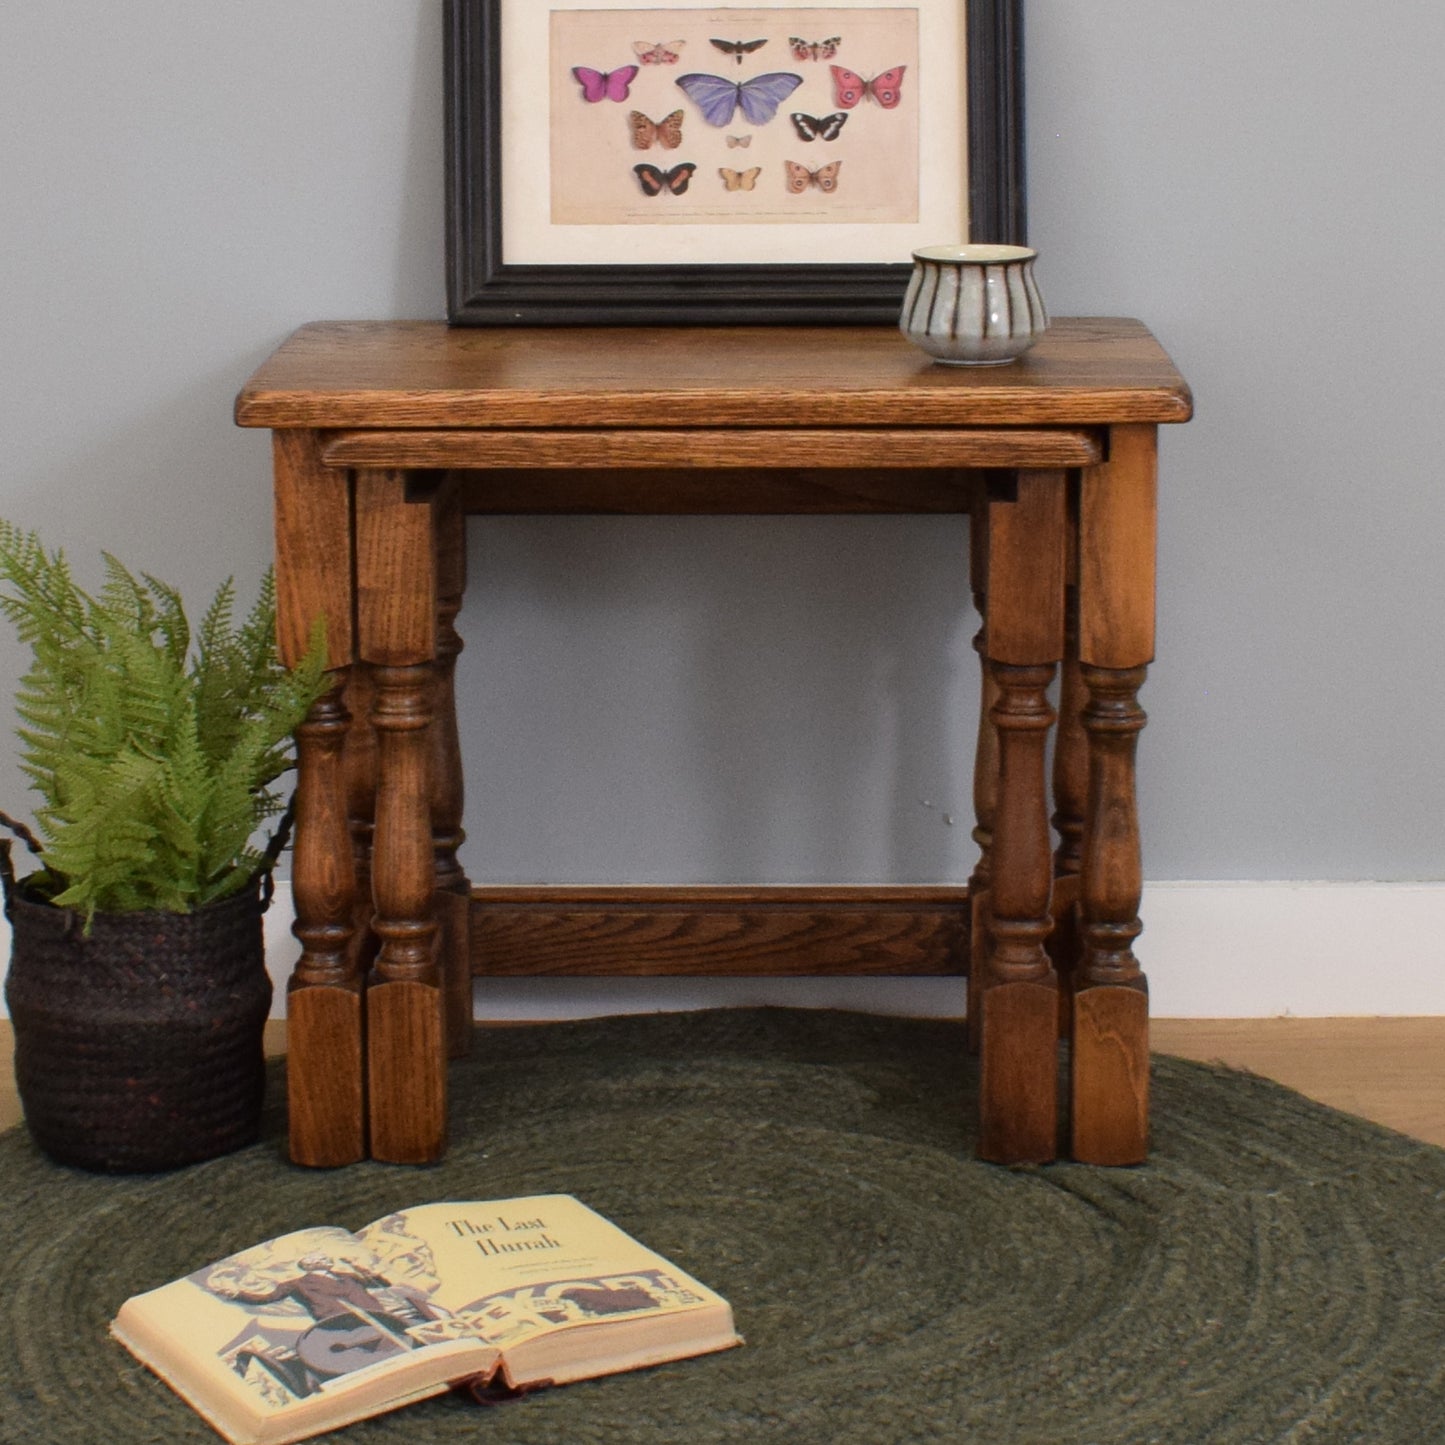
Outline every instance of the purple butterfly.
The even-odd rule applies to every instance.
[[[763,125],[773,119],[779,106],[802,82],[802,77],[793,73],[771,72],[738,83],[712,74],[694,73],[679,77],[675,82],[699,108],[706,122],[719,128],[730,124],[737,108],[741,108],[746,119],[754,125]]]
[[[572,75],[582,87],[583,99],[590,103],[597,103],[605,99],[620,102],[628,99],[630,84],[640,71],[637,65],[629,65],[604,74],[592,68],[580,66],[572,68]]]

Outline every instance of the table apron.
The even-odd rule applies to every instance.
[[[321,457],[331,467],[487,470],[502,468],[535,470],[708,468],[725,470],[798,467],[852,470],[875,468],[1062,468],[1093,465],[1105,457],[1103,430],[1091,428],[800,429],[548,429],[531,430],[349,431],[322,434]]]

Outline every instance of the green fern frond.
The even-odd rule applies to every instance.
[[[128,631],[137,636],[148,636],[152,630],[156,615],[149,596],[134,576],[113,554],[103,551],[104,579],[100,594],[102,609],[97,615],[97,620],[125,626]]]
[[[201,718],[210,717],[217,709],[216,698],[225,696],[231,685],[231,656],[234,647],[232,622],[235,597],[234,580],[228,577],[218,590],[203,618],[198,632],[196,666],[199,681],[198,713]]]
[[[163,640],[168,657],[178,669],[184,668],[191,641],[190,628],[181,597],[175,589],[146,572],[142,577],[156,604],[156,625]]]
[[[268,569],[261,581],[256,602],[237,634],[237,644],[245,657],[256,659],[275,655],[275,625],[277,602],[274,570]]]
[[[251,839],[282,806],[269,785],[293,764],[291,736],[325,686],[325,627],[314,633],[311,653],[291,671],[275,655],[275,581],[268,572],[257,601],[238,629],[234,624],[234,584],[224,582],[193,633],[177,590],[147,573],[138,578],[107,553],[102,589],[94,597],[77,586],[62,552],[47,553],[36,537],[0,520],[0,607],[34,655],[16,695],[22,770],[40,799],[34,818],[45,847],[42,883],[55,902],[86,911],[190,910],[244,887],[268,861]]]

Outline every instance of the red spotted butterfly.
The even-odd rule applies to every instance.
[[[747,121],[755,125],[764,125],[773,119],[779,106],[803,81],[797,74],[776,72],[764,74],[738,83],[716,75],[696,73],[681,76],[675,82],[699,108],[706,123],[718,127],[725,127],[731,123],[737,109],[741,109]]]
[[[653,43],[646,41],[633,41],[632,46],[634,52],[644,65],[653,64],[676,64],[679,60],[686,41],[679,39]]]
[[[638,66],[629,65],[610,72],[604,73],[588,67],[574,67],[571,73],[581,86],[583,99],[590,103],[598,103],[605,99],[618,102],[628,99],[632,80],[638,75]]]
[[[664,148],[675,149],[681,145],[684,113],[681,109],[672,112],[661,120],[653,121],[642,112],[634,110],[629,113],[629,126],[632,148],[645,150],[656,144]]]
[[[733,55],[738,65],[742,65],[744,56],[759,49],[767,43],[766,38],[747,41],[733,41],[713,38],[710,42],[713,46],[727,54]]]
[[[790,194],[803,194],[812,185],[829,195],[837,189],[837,179],[842,161],[835,161],[813,170],[797,162],[784,160],[786,188]]]
[[[643,162],[632,167],[646,196],[655,197],[665,191],[678,196],[686,193],[691,179],[697,168],[696,163],[680,163],[666,172]]]
[[[847,111],[869,96],[885,109],[892,109],[901,102],[901,82],[907,66],[899,65],[866,80],[845,67],[834,65],[829,67],[835,84],[835,104]]]
[[[795,60],[799,62],[829,60],[836,54],[842,37],[836,36],[820,41],[810,42],[795,36],[788,39]]]
[[[846,112],[836,112],[821,118],[794,111],[790,117],[800,140],[807,142],[821,140],[830,142],[837,139],[848,119]]]

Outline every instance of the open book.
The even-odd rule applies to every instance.
[[[283,1445],[444,1391],[459,1380],[498,1381],[509,1387],[560,1384],[740,1345],[727,1302],[569,1195],[548,1195],[500,1201],[428,1204],[394,1213],[354,1233],[335,1227],[309,1228],[269,1240],[125,1302],[111,1326],[111,1333],[235,1445]]]

